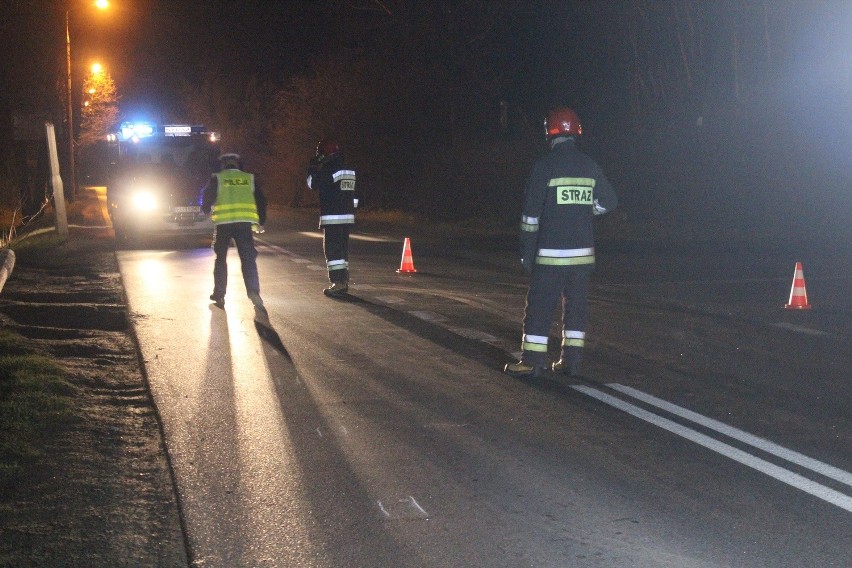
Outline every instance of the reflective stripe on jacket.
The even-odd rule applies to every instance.
[[[342,156],[336,154],[326,161],[312,160],[308,170],[308,186],[318,192],[320,204],[320,216],[319,223],[320,227],[331,225],[348,224],[354,224],[355,218],[356,172],[344,165]]]
[[[234,169],[230,169],[214,174],[218,183],[216,200],[212,208],[211,220],[216,224],[220,224],[240,222],[259,223],[259,216],[255,199],[254,175]]]
[[[521,259],[533,259],[538,265],[563,266],[587,265],[594,263],[593,219],[595,215],[610,211],[617,206],[617,198],[610,183],[596,162],[577,149],[573,140],[569,139],[553,145],[549,153],[536,161],[528,179],[520,225]]]

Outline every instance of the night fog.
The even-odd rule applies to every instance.
[[[64,74],[64,14],[70,5],[75,84],[80,85],[88,61],[101,59],[116,81],[122,118],[199,123],[222,132],[225,147],[241,152],[272,188],[270,198],[285,205],[302,205],[301,170],[318,139],[327,134],[340,137],[363,172],[367,207],[409,210],[437,220],[470,216],[514,224],[526,172],[534,156],[542,151],[541,116],[556,104],[574,107],[584,120],[586,149],[604,164],[624,201],[619,234],[651,239],[780,238],[792,227],[808,238],[848,236],[852,142],[852,77],[847,30],[852,26],[852,9],[847,2],[561,2],[213,2],[115,1],[110,15],[93,15],[84,1],[69,0],[68,6],[57,2],[14,2],[4,25],[4,94],[1,102],[6,122],[15,113],[54,115],[61,131],[62,101],[55,86]],[[2,141],[7,156],[13,142]]]

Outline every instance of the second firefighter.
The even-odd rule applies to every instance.
[[[592,218],[616,209],[618,201],[610,183],[597,163],[577,148],[576,144],[582,133],[582,127],[578,116],[571,108],[559,107],[551,111],[544,121],[545,135],[551,147],[550,152],[536,161],[528,180],[522,212],[520,237],[522,265],[531,275],[523,323],[522,356],[520,361],[506,365],[504,371],[510,375],[524,377],[540,375],[547,365],[549,332],[554,309],[560,300],[562,305],[562,327],[561,358],[551,366],[554,371],[577,376],[583,355],[588,318],[587,295],[595,260]]]
[[[330,139],[324,139],[317,146],[315,156],[311,159],[307,175],[307,186],[319,193],[320,211],[319,227],[324,231],[323,245],[330,285],[324,290],[324,294],[331,297],[344,295],[348,292],[349,278],[349,234],[355,220],[354,211],[357,206],[357,198],[355,193],[356,177],[355,171],[346,166],[340,144]]]

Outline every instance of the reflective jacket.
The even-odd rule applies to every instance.
[[[594,264],[593,216],[613,210],[617,205],[617,198],[611,185],[599,166],[591,158],[576,148],[572,138],[555,144],[549,153],[535,162],[528,180],[521,220],[521,249],[522,259],[534,258],[536,264],[559,266]]]
[[[320,161],[315,158],[311,160],[307,176],[307,185],[318,192],[320,204],[319,227],[335,224],[354,224],[355,219],[354,212],[356,205],[355,188],[356,172],[344,166],[342,155],[332,155],[328,160]]]
[[[264,224],[266,215],[266,200],[255,181],[254,175],[237,169],[228,169],[213,174],[204,193],[202,209],[206,213],[212,209],[211,220],[216,224],[243,222]]]

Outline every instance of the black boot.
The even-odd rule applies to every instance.
[[[511,376],[519,378],[533,378],[540,377],[544,371],[544,367],[531,365],[526,363],[523,361],[519,361],[515,363],[509,363],[504,366],[503,372]]]

